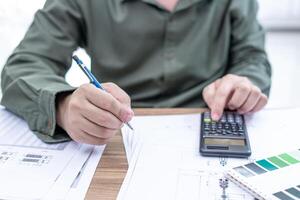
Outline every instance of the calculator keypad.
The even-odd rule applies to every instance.
[[[209,136],[224,136],[243,137],[245,133],[245,132],[243,124],[243,120],[242,116],[237,113],[229,112],[224,112],[224,113],[219,121],[212,121],[210,112],[205,112],[203,115],[203,120],[202,120],[204,124],[203,126],[204,130],[204,135]]]

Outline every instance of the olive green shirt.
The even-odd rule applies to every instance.
[[[58,93],[75,90],[67,84],[64,77],[71,64],[71,55],[79,46],[84,48],[91,57],[92,71],[98,79],[104,82],[114,82],[126,91],[131,97],[133,107],[196,107],[205,106],[202,96],[202,91],[205,86],[228,73],[246,76],[265,93],[269,94],[271,71],[264,47],[264,31],[257,21],[256,16],[258,6],[256,0],[180,0],[174,11],[170,13],[154,0],[48,0],[43,8],[36,13],[34,20],[24,38],[9,58],[3,70],[1,84],[3,92],[2,104],[8,109],[25,119],[34,133],[45,142],[58,142],[68,140],[67,134],[56,125],[55,112],[55,100]]]

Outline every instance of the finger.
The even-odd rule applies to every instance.
[[[212,119],[218,121],[222,115],[226,104],[232,93],[234,88],[233,81],[226,79],[222,79],[222,80],[219,86],[216,91],[214,98],[214,102],[211,109],[212,115]]]
[[[251,91],[251,89],[248,84],[241,83],[237,88],[236,88],[232,96],[229,101],[228,100],[227,107],[231,110],[235,110],[241,107],[246,101]]]
[[[87,102],[84,107],[85,108],[81,110],[81,114],[90,121],[100,126],[105,127],[111,129],[118,129],[122,126],[123,122],[121,120],[111,113],[105,110],[99,108],[92,104],[87,100],[86,99]]]
[[[104,89],[122,103],[128,105],[126,106],[131,107],[131,100],[128,94],[122,89],[117,85],[113,83],[103,83],[102,85]]]
[[[264,94],[262,94],[259,100],[252,110],[249,112],[256,112],[262,109],[267,103],[268,99],[266,95]]]
[[[104,127],[98,125],[85,118],[86,117],[82,116],[81,123],[79,128],[84,131],[90,135],[94,136],[99,138],[106,139],[112,138],[119,129],[111,129]]]
[[[203,93],[203,98],[206,103],[211,110],[212,105],[213,105],[215,93],[216,91],[215,83],[216,82],[212,83],[204,88]]]
[[[100,138],[90,135],[86,132],[82,130],[77,130],[79,131],[72,133],[74,134],[70,134],[71,138],[75,141],[81,143],[89,144],[94,145],[102,145],[107,144],[109,140],[108,139],[104,139]]]
[[[247,99],[243,105],[239,108],[238,107],[238,111],[241,115],[242,114],[246,113],[252,110],[258,102],[260,98],[261,94],[260,88],[259,90],[257,87],[253,87],[253,88],[250,93]]]
[[[218,88],[220,85],[222,81],[222,79],[221,78],[217,79],[214,83],[215,83],[215,87]]]
[[[123,122],[127,122],[130,121],[133,115],[133,111],[127,106],[126,106],[122,104],[114,97],[110,94],[91,85],[92,86],[87,86],[83,89],[87,90],[86,95],[87,99],[98,108],[103,109],[110,112],[118,118]]]

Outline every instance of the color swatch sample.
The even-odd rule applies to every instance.
[[[266,173],[267,171],[263,169],[254,163],[250,163],[244,166],[246,167],[252,171],[259,175],[260,174]]]
[[[283,191],[277,192],[273,194],[276,197],[281,200],[295,200],[300,198],[300,189],[299,191],[296,187],[294,188],[290,188]]]
[[[255,180],[262,180],[261,177],[269,178],[277,175],[275,174],[280,174],[285,173],[289,179],[282,181],[281,179],[274,182],[274,178],[272,179],[273,183],[283,185],[287,182],[295,177],[296,183],[299,178],[298,168],[296,168],[300,163],[300,150],[287,153],[283,153],[279,155],[273,156],[240,166],[233,168],[234,171],[246,178],[243,180],[253,180],[255,184]],[[300,199],[300,185],[298,184],[293,187],[287,186],[288,188],[283,187],[280,191],[272,191],[271,195],[277,199],[282,200],[293,200]],[[294,175],[289,176],[289,172],[294,173]],[[295,166],[295,167],[289,168],[289,166]],[[274,173],[273,175],[266,173]],[[259,184],[257,181],[255,185]],[[296,177],[295,173],[296,171]]]
[[[273,165],[269,162],[267,160],[263,159],[264,160],[260,160],[256,162],[258,164],[269,171],[272,171],[278,169],[278,168]]]
[[[300,191],[295,188],[290,188],[286,190],[288,193],[298,198],[300,198]]]
[[[281,200],[295,200],[286,194],[282,192],[276,192],[278,193],[274,193],[273,195]]]
[[[269,158],[267,159],[276,165],[281,168],[284,167],[288,166],[288,164],[277,157],[275,156]]]
[[[299,161],[293,157],[286,153],[279,155],[279,157],[291,164],[295,164],[300,162]]]
[[[280,155],[270,157],[266,159],[262,159],[252,163],[247,164],[243,166],[241,166],[234,168],[234,169],[242,175],[246,177],[254,176],[255,175],[259,175],[267,172],[276,170],[292,165],[299,163],[300,154],[300,150],[292,152],[280,154]]]
[[[246,177],[250,177],[255,175],[248,170],[242,166],[239,167],[236,167],[235,170],[239,172],[241,174]]]

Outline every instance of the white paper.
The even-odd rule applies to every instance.
[[[299,128],[299,124],[300,108],[291,108],[287,109],[271,109],[262,111],[255,114],[246,116],[247,129],[248,129],[250,141],[252,149],[252,158],[262,158],[266,155],[270,155],[293,150],[299,148],[300,134]]]
[[[90,184],[98,164],[102,155],[104,151],[105,146],[103,145],[101,146],[96,146],[81,171],[77,178],[76,178],[72,184],[70,189],[65,199],[72,200],[84,199],[85,196]]]
[[[195,199],[221,199],[222,190],[219,186],[219,179],[223,177],[223,172],[229,168],[243,164],[264,156],[271,153],[276,153],[299,147],[299,142],[300,136],[297,132],[297,120],[300,113],[300,109],[288,109],[286,110],[266,110],[253,115],[246,116],[248,130],[252,151],[252,155],[247,159],[221,158],[202,157],[199,152],[200,115],[147,116],[145,117],[135,117],[131,123],[135,129],[134,136],[125,131],[123,140],[127,140],[125,144],[126,151],[130,159],[129,168],[125,179],[118,196],[118,200],[124,200],[153,199],[159,200],[176,199],[187,199],[191,200]],[[229,199],[235,199],[239,200],[248,199],[254,199],[249,194],[238,187],[233,183],[229,181],[229,186],[226,190]],[[128,141],[128,135],[130,135],[130,139],[139,138],[135,141]]]
[[[0,199],[63,199],[68,193],[74,181],[92,152],[94,147],[90,145],[80,144],[73,142],[69,142],[51,145],[41,142],[29,129],[26,123],[21,119],[11,113],[0,107],[0,189]]]
[[[246,159],[207,158],[199,156],[199,148],[200,114],[192,115],[153,116],[139,117],[135,117],[132,123],[135,129],[132,137],[139,138],[137,142],[128,142],[133,143],[132,148],[135,149],[132,153],[128,171],[125,179],[119,194],[118,199],[128,199],[132,200],[139,199],[191,199],[220,199],[222,191],[218,185],[219,179],[223,177],[223,173],[225,166],[234,165],[241,162],[246,162]],[[231,184],[227,192],[231,199],[247,199],[251,198],[248,193],[244,192],[233,184]]]
[[[63,171],[60,175],[56,180],[54,185],[49,192],[45,195],[44,199],[50,200],[55,199],[65,199],[72,185],[72,184],[83,167],[84,163],[86,162],[93,150],[93,146],[91,145],[82,145],[78,151],[82,153],[77,153],[72,159],[65,167]]]

